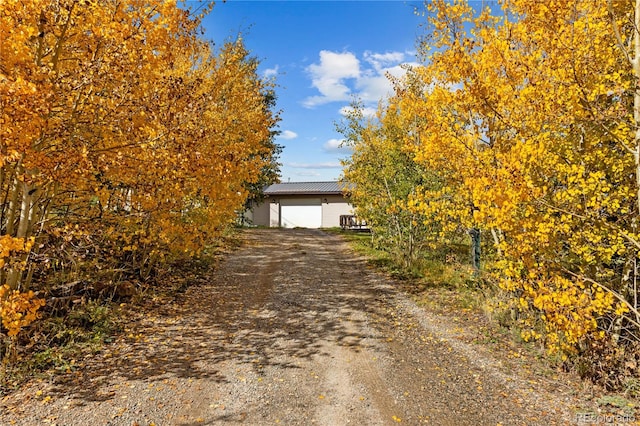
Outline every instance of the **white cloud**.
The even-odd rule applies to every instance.
[[[291,163],[285,164],[291,168],[306,169],[323,169],[342,168],[342,165],[338,162],[332,162],[310,163],[297,163],[293,162],[295,163]]]
[[[279,70],[279,66],[277,64],[274,68],[270,68],[265,70],[263,74],[264,77],[267,78],[273,77],[277,75]]]
[[[419,66],[419,64],[415,62],[406,62],[404,63],[395,65],[395,66],[384,68],[384,73],[392,76],[398,78],[403,77],[407,72],[407,67],[412,67]]]
[[[372,107],[366,107],[362,108],[362,113],[363,117],[367,119],[371,119],[375,118],[377,113],[377,109]],[[340,114],[346,117],[347,115],[351,113],[353,109],[352,108],[351,106],[345,106],[340,109]]]
[[[393,94],[393,86],[390,80],[384,74],[370,77],[365,77],[359,80],[358,81],[356,86],[358,90],[359,98],[365,102],[376,102],[382,99],[386,99]]]
[[[360,75],[360,62],[353,53],[349,52],[340,53],[323,50],[319,53],[320,59],[320,63],[310,65],[307,70],[311,77],[313,87],[319,91],[321,95],[308,97],[303,103],[306,107],[312,107],[323,104],[336,101],[344,101],[349,99],[351,95],[351,91],[344,80],[349,79],[357,79]]]
[[[298,137],[298,134],[290,130],[284,130],[279,136],[279,138],[283,139],[288,140],[294,139]]]
[[[377,74],[361,78],[357,81],[356,88],[358,89],[359,97],[365,102],[377,102],[394,94],[394,89],[392,79],[401,79],[407,72],[407,66],[412,66],[416,63],[405,63],[396,65],[391,67],[381,68],[377,70]]]
[[[344,143],[344,139],[330,139],[323,145],[323,149],[328,152],[348,152],[352,150],[347,146],[344,146],[343,143]]]
[[[312,177],[316,178],[320,176],[321,176],[320,173],[313,171],[309,170],[305,170],[305,171],[296,172],[296,176],[307,177]]]
[[[384,67],[390,65],[394,65],[403,62],[405,57],[405,53],[401,52],[373,53],[375,52],[367,51],[364,54],[364,59],[374,67],[374,69],[380,71]]]
[[[304,106],[310,108],[320,105],[333,102],[344,102],[357,97],[366,103],[378,102],[393,94],[393,85],[388,76],[400,78],[407,72],[403,65],[415,65],[415,63],[409,63],[404,60],[410,56],[409,52],[393,52],[379,53],[368,51],[363,54],[363,61],[359,60],[353,52],[333,52],[324,50],[319,53],[319,63],[313,64],[306,68],[310,76],[312,85],[320,94],[308,97],[303,102]]]

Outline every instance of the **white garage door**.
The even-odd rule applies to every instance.
[[[304,228],[320,228],[322,225],[322,207],[320,199],[301,199],[299,200],[281,200],[280,212],[281,226],[287,228],[303,227]]]

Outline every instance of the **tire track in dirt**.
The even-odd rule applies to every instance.
[[[86,364],[92,366],[76,373],[70,380],[38,381],[4,400],[5,409],[0,415],[0,424],[115,425],[274,425],[390,425],[395,424],[474,425],[546,425],[570,423],[573,401],[559,401],[551,395],[527,394],[528,388],[515,393],[507,375],[495,374],[498,364],[456,344],[455,337],[437,328],[433,319],[399,293],[392,281],[368,269],[364,261],[355,257],[339,237],[314,230],[265,230],[244,231],[245,245],[227,256],[207,281],[189,288],[179,299],[152,312],[141,313],[119,340]],[[51,396],[48,401],[33,396],[38,394]],[[524,382],[513,379],[521,388]]]

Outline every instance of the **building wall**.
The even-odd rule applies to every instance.
[[[327,228],[340,226],[340,222],[339,219],[340,215],[344,215],[353,214],[353,208],[350,204],[346,202],[345,198],[341,196],[336,195],[324,197],[327,201],[322,203],[322,227]]]
[[[265,226],[274,227],[279,227],[280,218],[279,209],[279,204],[273,202],[269,202],[269,221],[265,222]]]
[[[264,202],[253,207],[251,212],[247,213],[247,217],[254,226],[258,226],[277,227],[281,226],[280,221],[280,203],[285,206],[298,205],[308,205],[317,203],[318,198],[322,206],[322,227],[339,227],[339,216],[345,214],[353,214],[353,207],[340,195],[321,195],[317,196],[307,195],[282,195],[275,198],[266,198]]]
[[[270,216],[270,203],[267,201],[253,206],[249,213],[247,215],[250,225],[261,226],[269,226]]]

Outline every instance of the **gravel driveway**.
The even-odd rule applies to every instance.
[[[501,364],[474,345],[457,338],[456,331],[446,319],[417,307],[387,278],[369,269],[364,261],[354,257],[340,237],[315,230],[251,230],[244,233],[245,244],[224,259],[207,282],[191,287],[174,302],[133,319],[126,333],[65,382],[37,382],[6,398],[0,420],[1,425],[234,425],[387,425],[400,424],[467,425],[572,424],[577,403],[565,392],[543,391],[525,378],[505,371]]]

